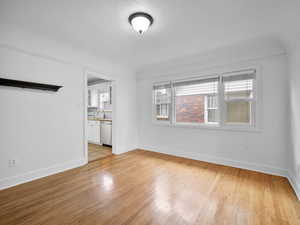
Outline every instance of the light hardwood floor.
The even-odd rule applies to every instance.
[[[88,146],[88,161],[90,162],[104,158],[108,156],[112,155],[112,148],[107,146],[98,145],[89,143]]]
[[[105,225],[186,225],[190,224],[203,225],[300,225],[300,205],[291,187],[285,178],[239,169],[143,151],[134,151],[120,155],[114,155],[101,160],[94,161],[85,166],[14,187],[0,192],[0,225],[7,225]]]

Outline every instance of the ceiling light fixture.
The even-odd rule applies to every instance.
[[[146,13],[142,12],[137,12],[132,14],[131,14],[128,19],[129,22],[135,31],[136,31],[140,34],[144,33],[153,23],[153,17],[150,15]]]

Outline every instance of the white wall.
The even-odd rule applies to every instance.
[[[291,123],[291,144],[290,165],[289,163],[290,169],[290,178],[293,185],[295,189],[298,193],[300,199],[300,137],[300,116],[299,118],[300,112],[300,40],[290,49],[289,56],[290,91]]]
[[[221,50],[217,50],[204,56],[197,56],[155,66],[148,73],[145,69],[138,77],[137,90],[138,94],[139,136],[139,148],[196,159],[230,165],[282,175],[286,175],[287,171],[289,127],[288,80],[287,62],[285,50],[275,43],[262,41],[233,47],[229,47]],[[152,82],[174,79],[204,74],[205,75],[219,71],[229,71],[234,68],[246,66],[259,65],[261,69],[262,87],[262,120],[260,132],[247,132],[193,128],[184,128],[161,126],[152,123],[151,115],[152,99]]]
[[[65,86],[59,92],[53,93],[13,88],[0,87],[0,100],[1,104],[0,117],[0,189],[40,177],[84,164],[84,97],[84,71],[89,70],[98,72],[108,78],[115,80],[115,107],[114,136],[118,138],[114,139],[114,152],[119,154],[136,148],[137,140],[135,97],[136,80],[134,74],[124,69],[69,47],[63,43],[56,43],[34,34],[23,32],[19,29],[14,30],[10,28],[6,30],[1,30],[0,45],[0,71],[1,77],[61,85]],[[17,163],[15,167],[8,168],[8,159],[16,159]]]

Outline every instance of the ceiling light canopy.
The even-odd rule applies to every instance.
[[[150,15],[146,13],[142,12],[138,12],[131,14],[128,19],[130,24],[131,24],[134,30],[141,34],[145,32],[151,26],[153,22],[153,17]]]

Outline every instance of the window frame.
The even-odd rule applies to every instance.
[[[219,118],[220,111],[219,113],[220,109],[218,108],[219,106],[219,94],[217,94],[216,97],[216,101],[217,107],[215,108],[208,107],[208,97],[212,97],[210,95],[206,96],[205,97],[205,101],[204,99],[205,103],[204,116],[205,125],[206,124],[218,125],[220,122],[220,116]],[[209,122],[208,119],[209,110],[217,110],[217,120],[219,121],[215,122]]]
[[[160,118],[163,118],[161,120],[165,120],[163,119],[165,117],[163,116],[162,115],[162,110],[163,112],[162,107],[164,105],[168,106],[170,104],[166,103],[159,103],[161,104],[156,104],[155,103],[156,107],[159,105],[159,109],[160,113],[159,112]],[[169,107],[166,107],[167,115],[169,115]],[[157,107],[156,109],[156,119],[158,116],[157,115]],[[168,118],[167,116],[166,118]],[[160,121],[159,119],[158,121]]]
[[[161,125],[171,125],[172,121],[172,82],[170,81],[164,81],[160,82],[154,82],[151,88],[152,92],[152,122]],[[155,86],[168,85],[166,84],[170,84],[170,87],[171,103],[168,103],[168,113],[169,119],[167,120],[158,120],[156,114],[156,110],[155,97],[156,97],[155,94],[154,88]]]
[[[158,85],[170,83],[171,91],[171,102],[169,105],[169,121],[164,121],[156,120],[155,116],[155,112],[153,112],[153,107],[154,109],[156,104],[152,103],[152,121],[159,125],[165,125],[174,127],[193,128],[215,129],[220,130],[247,131],[254,132],[261,132],[261,124],[262,90],[261,92],[262,82],[260,72],[260,67],[256,65],[255,66],[243,67],[237,69],[227,70],[228,72],[221,72],[213,73],[210,75],[200,76],[196,76],[185,79],[175,79],[170,81],[158,82],[153,83],[152,88],[153,95],[152,96],[152,100],[154,97],[153,86]],[[218,77],[218,91],[217,95],[218,117],[218,122],[199,123],[176,122],[175,97],[175,89],[173,85],[174,83],[188,81],[199,80],[204,79],[215,78]],[[223,77],[231,75],[228,74],[240,75],[245,71],[249,70],[253,70],[255,74],[255,79],[253,79],[253,98],[246,101],[251,101],[250,124],[244,123],[226,123],[226,112],[227,114],[226,102],[229,102],[241,100],[245,101],[246,99],[244,98],[228,100],[225,100],[224,89]]]
[[[184,122],[176,122],[176,109],[175,111],[176,103],[176,99],[175,90],[173,84],[176,83],[189,81],[210,79],[217,78],[218,80],[218,92],[219,90],[219,75],[217,74],[213,74],[209,75],[203,76],[192,77],[194,78],[183,79],[171,81],[171,88],[172,98],[171,103],[172,107],[172,114],[171,125],[176,126],[180,126],[180,127],[184,126],[189,127],[218,127],[220,122],[219,120],[217,123],[202,123]],[[217,102],[219,97],[219,96],[217,93]],[[218,110],[218,115],[219,113],[220,115],[220,110]],[[219,115],[218,116],[218,118],[220,118]]]
[[[221,101],[223,102],[222,107],[223,118],[222,123],[223,121],[223,127],[239,129],[255,129],[257,125],[256,122],[257,112],[256,108],[257,102],[257,69],[245,69],[237,71],[223,73],[220,78],[222,79],[227,76],[236,76],[240,75],[243,71],[248,71],[253,70],[255,75],[255,79],[253,79],[253,88],[252,92],[253,96],[252,98],[253,99],[244,97],[228,100],[225,99],[225,95],[224,91],[224,89],[225,91],[223,79],[220,84],[222,87],[223,93],[222,91],[222,96]],[[231,122],[231,123],[226,122],[227,115],[227,111],[226,102],[234,102],[237,101],[244,101],[251,102],[250,113],[250,122],[249,124],[245,123],[235,123]],[[235,72],[235,75],[231,75],[234,74]]]

